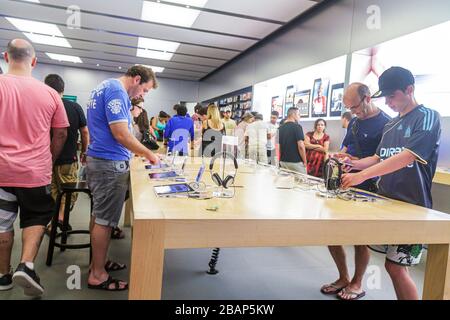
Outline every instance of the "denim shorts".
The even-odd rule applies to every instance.
[[[86,168],[87,178],[87,182],[93,198],[93,210],[92,215],[94,216],[96,224],[109,227],[115,227],[118,225],[129,184],[130,175],[129,170],[129,161],[116,161],[100,159],[91,157],[87,157],[87,164]]]

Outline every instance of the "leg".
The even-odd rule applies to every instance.
[[[106,259],[110,242],[111,231],[119,222],[126,191],[128,186],[129,177],[128,166],[124,161],[110,161],[96,160],[88,157],[87,162],[87,175],[89,188],[93,197],[93,212],[90,226],[92,255],[91,266],[88,281],[89,287],[93,286],[97,286],[108,280],[109,276],[105,269]],[[121,290],[127,288],[127,283],[123,281],[118,281],[118,288],[114,283],[108,284],[107,289],[112,290],[117,289]]]
[[[22,250],[21,263],[28,262],[34,262],[35,259],[39,250],[40,245],[44,234],[45,226],[34,226],[28,227],[23,229],[22,234]]]
[[[439,300],[443,299],[447,300],[450,299],[450,244],[438,244],[436,245],[428,245],[428,251],[423,294],[423,300]]]
[[[11,254],[13,245],[14,237],[14,223],[17,217],[18,213],[18,204],[16,195],[14,193],[14,189],[10,188],[0,188],[0,274],[6,274],[10,272],[11,258]]]
[[[164,253],[164,239],[165,227],[163,221],[156,221],[136,220],[133,229],[133,233],[131,259],[130,286],[129,295],[129,299],[133,300],[150,299],[157,300],[161,299]]]
[[[10,271],[11,261],[11,255],[14,239],[14,231],[9,231],[4,233],[0,233],[0,274],[8,274]]]
[[[390,276],[394,286],[398,300],[418,300],[419,298],[417,288],[414,282],[409,274],[407,267],[392,262],[386,259],[385,266],[387,271]]]
[[[365,273],[370,257],[369,248],[366,246],[355,246],[355,273],[349,285],[344,290],[339,293],[339,295],[342,299],[346,300],[354,298],[356,294],[359,294],[363,292],[362,283],[363,277]]]
[[[324,293],[329,293],[334,292],[338,289],[335,288],[343,288],[347,286],[350,282],[350,278],[348,270],[346,263],[346,255],[343,246],[329,246],[328,248],[333,259],[336,264],[339,273],[339,277],[336,281],[331,284],[334,286],[328,285],[324,285],[321,290]]]

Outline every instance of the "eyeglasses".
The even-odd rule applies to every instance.
[[[349,109],[353,111],[354,110],[359,108],[364,100],[368,97],[366,96],[364,96],[360,102],[359,101],[358,105],[354,106],[350,106]]]

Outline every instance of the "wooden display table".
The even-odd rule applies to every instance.
[[[433,181],[435,183],[446,185],[450,186],[450,169],[448,168],[437,168]]]
[[[211,200],[199,200],[180,198],[157,198],[152,187],[165,182],[151,182],[140,159],[134,158],[131,165],[131,215],[133,226],[129,299],[161,299],[164,253],[165,249],[232,247],[276,247],[299,246],[354,245],[385,244],[410,244],[419,243],[428,244],[428,252],[423,295],[423,299],[450,299],[450,215],[393,200],[383,200],[375,202],[359,202],[320,198],[315,190],[305,191],[278,189],[274,186],[276,177],[272,169],[261,167],[251,170],[243,164],[239,169],[236,184],[244,187],[236,189],[236,196],[232,199],[215,199],[219,209],[215,212],[207,210]],[[187,166],[194,177],[199,165],[192,164]],[[203,180],[208,184],[212,183],[208,171],[204,173]]]

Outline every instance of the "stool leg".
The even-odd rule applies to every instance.
[[[62,233],[61,240],[61,244],[66,244],[67,242],[67,229],[69,223],[71,196],[72,198],[72,192],[67,192],[65,198],[65,202],[64,213]],[[65,251],[65,247],[61,247],[60,250],[61,252]]]
[[[59,214],[59,210],[60,210],[63,193],[59,193],[56,201],[55,210],[51,223],[51,228],[50,237],[47,256],[46,263],[47,267],[52,265],[52,261],[54,250],[57,231],[57,225]]]
[[[208,265],[210,268],[207,272],[208,274],[213,275],[217,274],[219,271],[215,268],[218,261],[220,250],[220,248],[215,248],[214,250],[213,248],[211,259]]]

